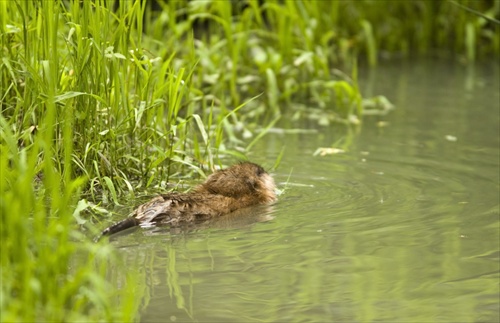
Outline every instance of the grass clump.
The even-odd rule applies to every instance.
[[[309,117],[306,107],[311,104],[319,105],[325,120],[350,122],[358,119],[362,112],[360,95],[354,80],[334,69],[327,38],[321,38],[332,22],[305,24],[290,29],[293,21],[302,20],[322,9],[311,4],[268,2],[261,5],[250,1],[246,6],[226,1],[201,2],[191,1],[160,2],[162,11],[152,11],[147,2],[133,1],[122,2],[106,1],[84,2],[78,4],[59,1],[50,4],[43,2],[10,2],[2,5],[2,14],[8,23],[2,29],[2,46],[5,56],[2,62],[2,114],[21,147],[28,149],[33,145],[50,105],[54,104],[53,124],[49,130],[54,136],[52,157],[58,170],[68,179],[80,176],[87,178],[84,190],[93,200],[118,203],[121,196],[134,196],[136,191],[151,188],[179,173],[191,170],[203,174],[202,165],[212,168],[217,156],[228,154],[240,156],[247,151],[243,140],[264,131],[284,113],[283,107],[287,106],[299,116]],[[70,132],[73,139],[70,150],[61,143]]]
[[[0,115],[0,132],[2,140],[0,147],[0,209],[1,215],[0,232],[2,244],[1,267],[0,311],[2,322],[28,322],[105,320],[111,322],[132,321],[136,319],[143,292],[141,286],[135,284],[139,273],[129,272],[122,277],[107,281],[106,274],[109,266],[116,268],[120,263],[109,246],[94,244],[78,231],[75,219],[79,218],[73,207],[86,179],[81,177],[65,179],[71,172],[71,162],[66,163],[65,172],[60,172],[54,156],[54,133],[56,105],[47,104],[47,115],[43,118],[38,135],[29,148],[19,148],[16,135],[12,132],[5,118]],[[61,143],[70,160],[73,137],[67,129]],[[42,180],[38,175],[40,171],[44,174]],[[122,289],[114,288],[121,285]]]
[[[106,276],[108,268],[118,266],[119,262],[107,246],[95,245],[77,230],[75,206],[82,189],[86,189],[88,172],[79,168],[83,158],[92,158],[93,148],[104,141],[93,143],[85,140],[87,135],[92,140],[98,127],[109,123],[112,117],[108,105],[112,100],[107,83],[97,77],[92,85],[89,78],[79,84],[72,75],[94,69],[102,72],[91,59],[82,58],[82,65],[71,63],[71,51],[64,48],[70,45],[70,37],[61,33],[60,26],[64,23],[65,12],[61,2],[3,2],[1,6],[3,21],[20,23],[2,25],[2,94],[0,124],[1,139],[0,182],[1,235],[2,239],[0,312],[2,321],[16,322],[39,321],[85,321],[94,320],[117,321],[132,321],[136,319],[142,296],[141,286],[134,285],[136,278],[130,273],[109,282]],[[86,156],[80,151],[83,147],[90,153]],[[88,165],[98,164],[96,156]],[[83,50],[78,55],[93,54]],[[122,285],[122,289],[111,288]]]

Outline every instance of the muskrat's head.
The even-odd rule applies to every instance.
[[[275,185],[273,178],[260,166],[256,164],[248,162],[244,162],[232,166],[226,169],[218,171],[208,177],[206,181],[202,185],[203,188],[213,194],[217,194],[237,198],[245,198],[252,197],[256,199],[258,204],[265,204],[270,203],[276,200]]]

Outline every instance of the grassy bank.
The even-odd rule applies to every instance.
[[[113,280],[106,276],[106,269],[121,266],[108,245],[90,243],[82,228],[92,230],[92,214],[106,213],[94,205],[119,204],[145,192],[165,190],[165,183],[200,174],[229,157],[244,158],[254,144],[282,115],[319,120],[320,124],[359,123],[364,110],[356,82],[356,60],[375,64],[382,53],[404,54],[451,46],[469,60],[498,51],[498,39],[492,36],[488,20],[447,2],[431,5],[410,1],[385,8],[373,1],[348,2],[304,1],[231,2],[227,1],[169,1],[154,8],[151,2],[127,1],[84,1],[76,3],[61,1],[0,1],[0,37],[2,52],[0,75],[0,166],[1,254],[2,280],[0,307],[1,321],[136,321],[144,290],[137,282],[139,273],[128,272]],[[498,15],[498,2],[481,1],[468,3],[484,15]],[[435,13],[452,21],[444,30],[432,23]],[[396,19],[401,13],[410,14],[403,22]],[[414,30],[425,31],[407,39]],[[433,28],[440,29],[436,37]],[[385,19],[390,11],[392,19]]]
[[[130,197],[176,175],[192,170],[203,173],[201,166],[212,167],[219,156],[244,154],[254,138],[282,115],[318,120],[322,125],[334,122],[358,123],[363,110],[356,82],[356,62],[375,64],[380,57],[424,53],[440,48],[459,53],[459,59],[469,59],[499,52],[498,37],[493,37],[498,27],[486,17],[495,18],[499,14],[498,2],[478,1],[456,3],[452,1],[291,1],[239,2],[221,1],[123,2],[107,1],[83,2],[77,6],[69,2],[12,2],[1,2],[1,15],[6,24],[1,26],[3,57],[0,77],[2,92],[1,104],[2,114],[21,148],[29,149],[40,131],[50,128],[43,123],[52,104],[55,110],[52,123],[54,159],[57,167],[68,179],[83,176],[88,179],[84,187],[95,202],[103,200],[117,203],[120,196]],[[72,135],[71,154],[61,138]],[[478,14],[464,10],[465,5]]]

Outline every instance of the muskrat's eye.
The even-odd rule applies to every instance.
[[[259,176],[263,175],[265,172],[266,171],[262,168],[260,167],[257,167],[256,174]]]

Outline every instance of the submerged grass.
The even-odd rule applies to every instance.
[[[90,1],[72,2],[60,1],[0,1],[0,38],[2,53],[0,64],[0,199],[2,248],[0,309],[2,321],[137,321],[144,291],[138,273],[128,272],[110,279],[105,269],[120,266],[109,246],[91,243],[79,229],[90,222],[88,213],[107,213],[95,203],[117,204],[142,192],[161,189],[180,173],[204,175],[205,170],[227,158],[244,158],[255,143],[284,115],[315,120],[323,126],[336,122],[357,124],[365,109],[356,81],[356,54],[366,54],[369,64],[375,65],[382,52],[405,53],[450,45],[470,61],[488,52],[498,53],[499,45],[488,17],[498,17],[498,2],[461,2],[480,16],[445,2],[393,1],[387,8],[376,1],[343,2],[339,1],[168,1],[155,3],[143,1]],[[352,70],[349,76],[337,69],[340,63]],[[416,30],[411,38],[405,37]]]

